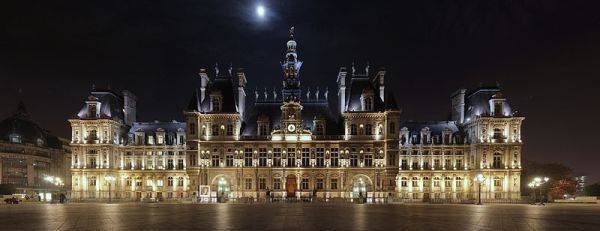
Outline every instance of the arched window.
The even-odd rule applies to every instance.
[[[167,186],[173,186],[174,181],[173,183],[173,177],[168,177]]]
[[[319,123],[319,124],[316,125],[316,131],[315,129],[316,135],[323,135],[324,133],[324,127],[323,125]]]

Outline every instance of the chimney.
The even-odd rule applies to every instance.
[[[208,85],[209,81],[209,78],[206,72],[206,69],[200,69],[199,74],[201,80],[200,97],[200,103],[201,101],[202,103],[206,96],[206,89]]]
[[[346,100],[346,78],[347,72],[345,67],[341,67],[337,78],[338,88],[339,86],[338,94],[340,110],[340,114],[342,114],[345,112],[346,104],[345,106]],[[354,70],[354,65],[353,68]]]
[[[245,100],[246,96],[245,92],[245,88],[247,81],[245,74],[243,69],[239,68],[237,71],[237,76],[238,82],[237,80],[238,86],[238,111],[242,117],[240,118],[244,118],[245,105]]]
[[[451,95],[451,105],[452,109],[451,114],[451,119],[461,125],[464,121],[465,105],[465,97],[466,89],[459,89]]]
[[[129,91],[125,90],[121,93],[123,94],[124,102],[124,116],[125,124],[132,126],[135,121],[136,123],[136,108],[137,100],[135,95]]]

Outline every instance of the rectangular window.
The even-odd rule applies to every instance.
[[[301,189],[304,190],[308,190],[309,188],[309,179],[307,178],[303,178],[301,182]]]
[[[322,190],[324,187],[324,180],[322,179],[317,179],[316,182],[316,189],[318,190]]]
[[[230,154],[226,156],[226,166],[228,167],[232,167],[234,162],[234,156]]]
[[[259,166],[262,167],[266,167],[267,165],[267,152],[266,148],[259,148]]]
[[[401,162],[401,168],[404,169],[408,169],[407,159],[406,161],[406,159],[402,159]]]
[[[245,189],[247,190],[251,190],[252,188],[252,179],[250,178],[246,178],[245,181]]]
[[[456,162],[456,167],[457,169],[461,169],[462,167],[462,159],[457,159]]]
[[[308,148],[302,148],[301,159],[302,157],[301,161],[302,167],[309,167],[310,165],[310,149]]]
[[[287,167],[295,167],[295,148],[288,148],[287,151]]]
[[[218,154],[214,155],[212,155],[212,167],[219,167],[220,165],[220,158]]]
[[[259,178],[259,189],[261,190],[265,190],[266,188],[266,178]]]
[[[167,169],[174,169],[173,159],[168,159],[167,162]]]
[[[396,153],[391,151],[388,152],[388,156],[387,158],[388,162],[387,165],[390,166],[396,166]]]
[[[273,184],[274,191],[275,190],[280,190],[281,188],[281,178],[275,178]]]
[[[233,125],[229,124],[227,125],[226,134],[229,136],[233,135]]]
[[[178,159],[177,169],[178,168],[180,170],[184,169],[184,159]]]
[[[358,156],[355,154],[351,154],[350,157],[350,166],[353,167],[357,167],[358,165]]]
[[[373,165],[373,156],[371,155],[365,155],[364,159],[364,163],[365,167],[372,167]]]
[[[333,167],[338,167],[339,165],[339,156],[338,149],[336,148],[332,148],[331,151],[330,166]]]
[[[334,179],[336,178],[330,180],[330,188],[333,190],[337,190],[338,184],[338,179]]]
[[[275,167],[281,167],[281,148],[274,148],[273,151],[273,161],[272,165]]]
[[[316,166],[319,167],[324,167],[324,148],[316,148]]]
[[[250,148],[246,148],[244,152],[244,166],[247,167],[252,167],[252,149]]]

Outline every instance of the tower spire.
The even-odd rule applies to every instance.
[[[294,95],[298,97],[300,93],[299,86],[300,88],[299,73],[300,69],[302,65],[302,61],[298,60],[297,48],[297,44],[295,40],[295,27],[291,27],[289,30],[289,39],[286,44],[286,51],[284,59],[281,64],[282,66],[284,77],[283,86],[284,94],[284,98],[290,95]]]

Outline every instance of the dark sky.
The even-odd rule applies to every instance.
[[[513,107],[526,116],[524,123],[524,158],[542,162],[561,162],[600,181],[598,142],[600,95],[597,86],[600,68],[600,1],[562,0],[482,0],[392,1],[297,1],[203,1],[199,0],[137,1],[114,0],[94,1],[48,1],[8,0],[0,8],[0,118],[10,116],[20,99],[24,101],[35,120],[58,135],[69,137],[70,129],[66,120],[78,111],[93,84],[132,91],[139,97],[138,114],[141,120],[161,120],[182,119],[181,113],[198,81],[196,73],[200,67],[212,68],[215,62],[245,68],[250,89],[279,86],[282,78],[279,63],[282,59],[289,26],[295,26],[300,58],[304,63],[301,79],[303,86],[327,85],[333,90],[339,67],[354,61],[362,67],[368,60],[377,67],[385,66],[390,75],[387,89],[394,92],[403,111],[403,120],[443,120],[448,118],[449,94],[460,87],[472,88],[484,84],[500,83]],[[255,5],[260,2],[267,8],[267,18],[260,20],[255,16]]]

